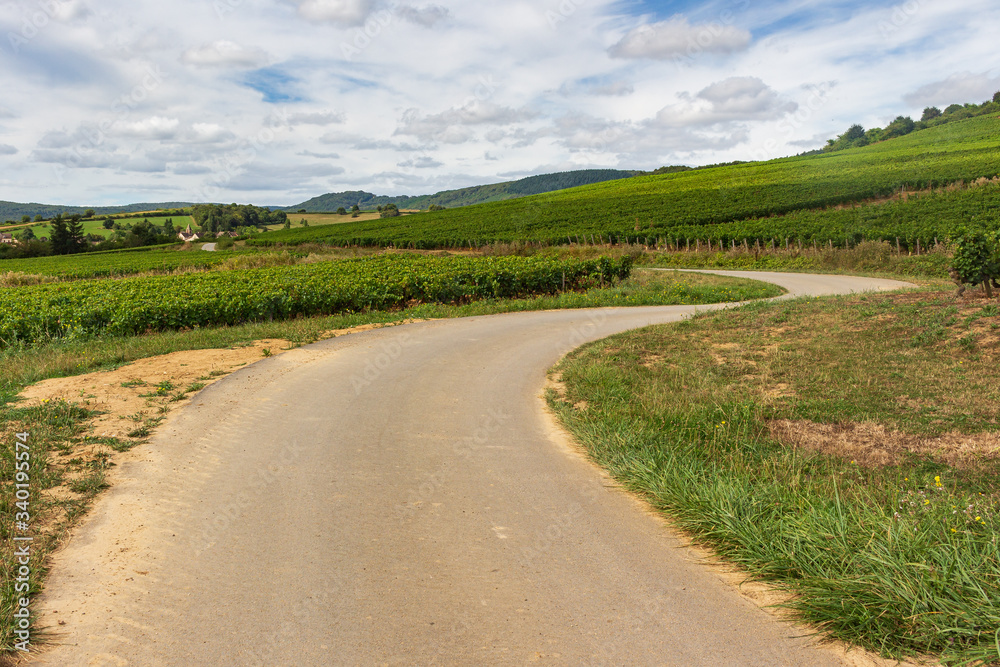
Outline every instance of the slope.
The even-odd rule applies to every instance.
[[[273,232],[254,242],[261,245],[315,242],[376,246],[448,247],[456,244],[525,241],[559,244],[591,235],[598,239],[640,239],[672,236],[678,228],[706,230],[705,238],[710,238],[710,226],[766,218],[886,197],[902,190],[917,190],[1000,176],[1000,123],[992,115],[951,123],[873,145],[826,154],[794,157],[655,176],[641,176],[534,196],[412,216],[405,219],[387,219],[322,228]]]
[[[601,170],[581,170],[528,177],[520,180],[439,192],[433,195],[409,196],[381,196],[363,191],[349,191],[322,195],[297,205],[286,207],[286,211],[309,212],[334,212],[342,207],[349,210],[354,204],[366,210],[395,203],[399,208],[426,209],[433,205],[449,207],[459,207],[488,202],[510,199],[612,180],[629,178],[641,172],[605,169]]]

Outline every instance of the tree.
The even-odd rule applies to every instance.
[[[42,222],[44,219],[42,215],[41,214],[37,214],[35,217],[34,221],[37,222]]]
[[[78,214],[70,217],[70,221],[67,225],[68,239],[68,253],[78,252],[86,243],[85,235],[80,216]]]
[[[865,133],[864,127],[859,124],[853,124],[840,138],[848,142],[852,142],[864,137]]]
[[[429,206],[428,211],[432,212],[446,210],[446,207],[443,206],[438,204],[433,204]]]
[[[889,139],[906,135],[914,131],[915,127],[915,122],[909,117],[899,116],[885,128],[884,138]]]
[[[401,215],[396,204],[389,203],[384,207],[380,207],[380,217],[383,218],[397,217]]]
[[[922,115],[921,120],[925,122],[940,117],[942,114],[941,110],[934,106],[925,108]]]
[[[290,219],[286,219],[283,225],[283,228],[287,230],[291,228],[291,223]]]
[[[1000,103],[1000,91],[997,91],[994,95],[992,99],[993,103]]]
[[[352,206],[352,212],[356,213],[360,212],[360,206],[357,204],[356,204]]]
[[[71,242],[66,222],[63,218],[61,214],[57,214],[52,221],[49,241],[52,254],[57,255],[63,255],[70,253]]]
[[[34,240],[36,239],[36,235],[31,227],[27,227],[17,234],[15,234],[15,237],[18,241],[23,242]]]
[[[110,230],[114,228],[115,222],[113,218],[107,216],[103,222],[103,229]]]
[[[95,217],[96,213],[93,209],[88,209],[83,213],[84,218],[91,219]]]
[[[28,215],[23,215],[21,221],[22,223],[26,224],[31,222],[31,217]]]
[[[340,215],[346,215],[347,213],[346,209],[343,207],[339,207],[337,210],[337,214]]]

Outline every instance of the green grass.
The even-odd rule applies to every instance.
[[[655,176],[641,176],[528,197],[394,219],[273,232],[249,242],[253,244],[324,242],[329,244],[428,248],[479,245],[504,241],[532,241],[550,245],[588,240],[621,242],[683,236],[678,230],[706,229],[706,237],[711,225],[730,224],[737,226],[725,233],[730,236],[754,233],[775,239],[796,230],[795,221],[786,224],[762,219],[889,196],[903,189],[916,190],[1000,176],[997,120],[986,115],[916,132],[906,136],[858,149]],[[898,231],[889,220],[874,226],[889,229],[905,241],[933,233],[944,234],[918,218],[920,225]],[[850,215],[844,213],[831,222],[815,222],[810,234],[830,233],[844,221],[854,225]],[[842,230],[846,240],[856,241],[854,229]],[[984,196],[978,187],[971,199]],[[924,244],[934,236],[923,236]]]
[[[954,664],[1000,661],[996,637],[1000,621],[1000,549],[998,545],[1000,396],[996,381],[998,320],[996,304],[978,300],[956,303],[948,293],[921,292],[754,304],[737,310],[707,314],[677,325],[652,327],[606,339],[578,350],[557,367],[565,392],[550,394],[552,406],[597,462],[703,542],[754,576],[791,591],[787,606],[827,634],[894,657],[932,654]]]
[[[193,223],[191,216],[164,216],[152,214],[143,218],[115,219],[122,226],[139,223],[144,219],[148,220],[151,224],[162,227],[168,219],[172,220],[175,227],[180,230]],[[107,237],[111,232],[103,227],[104,218],[100,218],[81,220],[84,234],[96,234]],[[40,222],[39,223],[21,224],[8,228],[15,232],[30,226],[38,238],[51,236],[51,222]]]

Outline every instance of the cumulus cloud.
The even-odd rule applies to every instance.
[[[469,127],[483,125],[502,126],[516,124],[533,118],[537,115],[529,110],[501,106],[490,102],[480,102],[476,101],[459,108],[454,108],[438,114],[422,116],[417,109],[410,109],[405,112],[395,133],[415,136],[427,141],[434,141],[451,144],[463,143],[472,140],[476,133]]]
[[[248,48],[227,40],[222,40],[191,49],[184,52],[181,59],[185,64],[208,68],[215,67],[256,68],[265,64],[268,59],[267,53],[258,48]]]
[[[915,107],[935,105],[961,104],[973,102],[978,103],[982,101],[991,99],[996,92],[1000,90],[1000,75],[991,78],[988,73],[981,73],[964,72],[954,74],[945,79],[925,85],[904,96],[904,102]]]
[[[427,27],[432,27],[438,23],[448,18],[450,14],[448,9],[444,7],[436,5],[432,5],[423,7],[400,6],[396,11],[400,17],[413,23]]]
[[[298,0],[298,10],[300,15],[309,20],[314,21],[329,22],[345,26],[351,26],[362,25],[374,10],[376,0]]]
[[[89,16],[93,13],[88,6],[80,0],[65,0],[61,2],[51,2],[48,6],[48,10],[55,19],[67,23],[79,20]]]
[[[733,77],[712,84],[693,96],[682,92],[680,102],[663,108],[657,113],[657,120],[661,125],[679,127],[697,125],[708,125],[731,121],[774,120],[799,108],[796,103],[783,100],[778,93],[757,77]]]
[[[422,157],[412,159],[399,163],[398,166],[402,168],[413,168],[420,169],[435,168],[443,166],[444,163],[438,161],[428,156],[420,156]]]
[[[676,17],[669,20],[641,26],[630,31],[617,43],[609,49],[609,55],[616,58],[665,60],[686,55],[706,53],[727,54],[743,51],[750,45],[751,33],[732,26],[719,23],[692,25],[684,17]]]
[[[143,120],[119,125],[117,129],[117,134],[142,139],[154,139],[161,140],[173,138],[177,133],[180,123],[179,119],[155,116]]]
[[[0,155],[13,155],[18,153],[18,149],[12,145],[4,144],[0,144]]]
[[[194,123],[191,127],[190,131],[185,133],[184,139],[190,143],[219,143],[229,141],[235,139],[235,135],[231,131],[220,125],[213,123]]]

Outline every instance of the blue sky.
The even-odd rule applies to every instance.
[[[381,194],[419,194],[561,170],[591,168],[653,169],[659,166],[779,157],[814,148],[852,124],[883,125],[899,114],[919,116],[924,106],[983,101],[1000,89],[1000,68],[993,43],[1000,30],[1000,10],[992,0],[833,2],[734,0],[675,2],[657,0],[501,0],[493,3],[450,0],[261,0],[7,0],[0,10],[0,199],[88,205],[180,200],[294,204],[321,193],[362,188]]]

